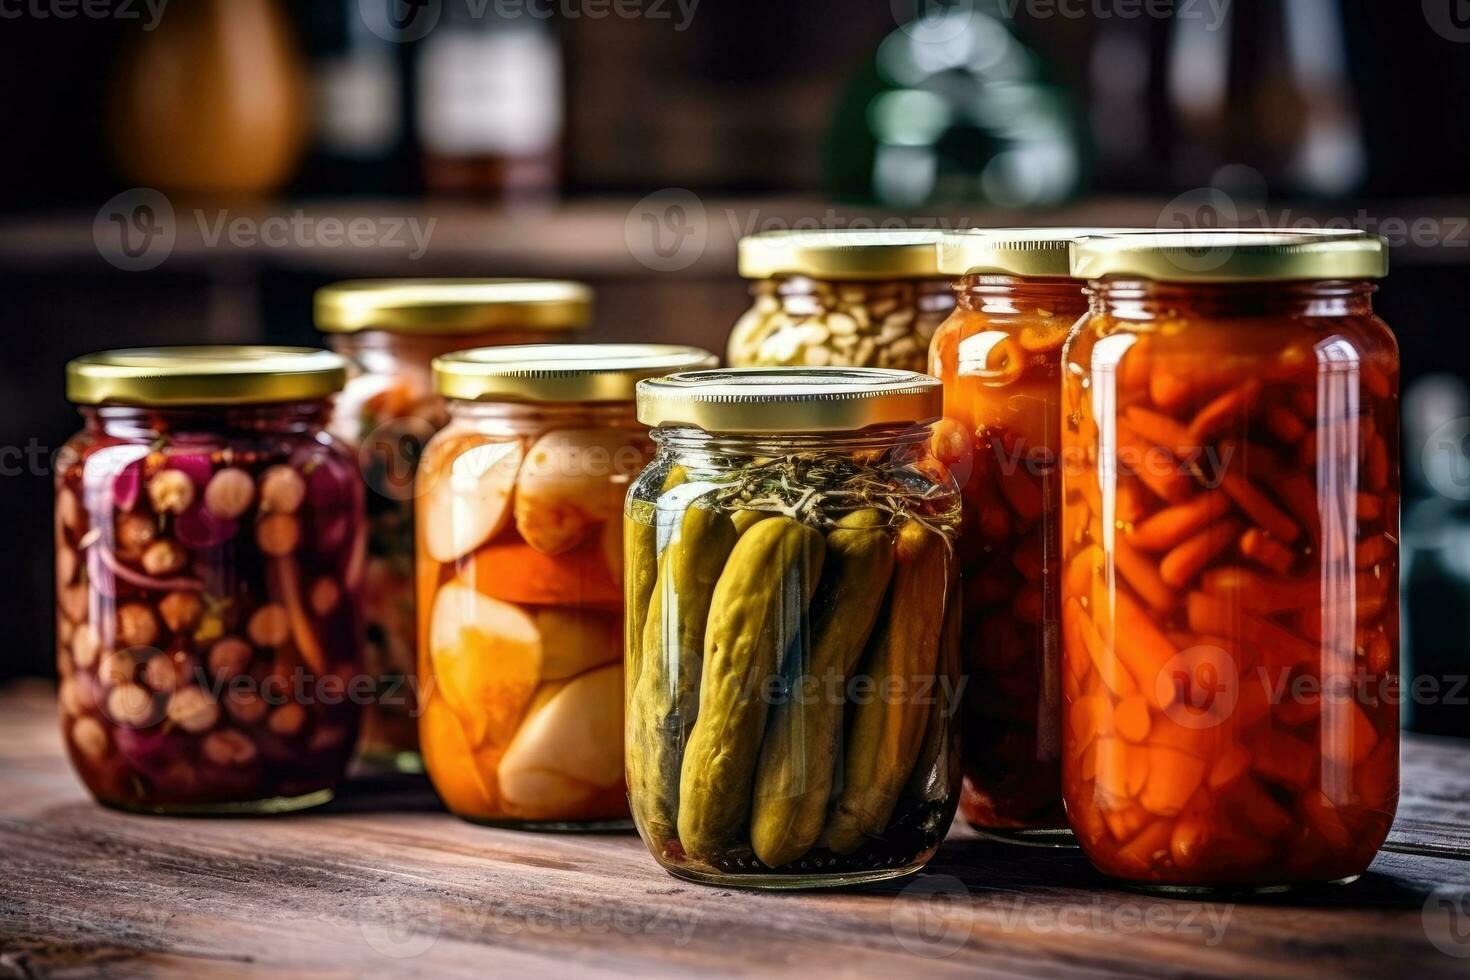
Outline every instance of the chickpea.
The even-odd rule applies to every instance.
[[[56,518],[60,525],[68,530],[75,531],[79,530],[83,521],[83,510],[74,491],[67,487],[63,487],[57,494],[55,505]]]
[[[145,572],[154,577],[162,577],[176,574],[184,568],[188,559],[187,552],[172,541],[166,539],[153,542],[142,554],[141,564]]]
[[[255,483],[247,472],[237,467],[232,467],[220,471],[212,478],[205,491],[204,502],[207,509],[216,517],[227,520],[238,519],[254,503]]]
[[[55,555],[55,561],[56,583],[58,588],[63,588],[71,584],[75,578],[80,564],[77,553],[69,547],[62,545],[57,548]]]
[[[337,606],[341,593],[340,587],[330,578],[323,577],[316,580],[311,587],[309,595],[309,602],[314,612],[321,617],[327,616]]]
[[[115,531],[116,549],[119,554],[130,557],[141,554],[156,538],[158,529],[155,521],[140,514],[126,514],[118,520]]]
[[[242,725],[254,725],[260,722],[268,710],[268,706],[264,699],[255,691],[230,689],[224,696],[224,706],[230,717]]]
[[[78,682],[72,679],[63,679],[58,688],[58,702],[65,716],[73,717],[82,713],[81,697]]]
[[[261,607],[252,616],[247,626],[247,633],[252,643],[260,647],[276,647],[285,644],[289,638],[290,632],[289,616],[282,605],[272,603]]]
[[[179,591],[168,594],[158,603],[158,612],[168,629],[176,634],[192,631],[200,623],[204,609],[203,601],[197,593]]]
[[[208,656],[208,666],[211,675],[220,681],[228,681],[246,672],[253,657],[253,651],[249,644],[237,637],[227,636],[216,642],[210,650]]]
[[[89,717],[81,717],[73,724],[70,731],[72,745],[85,757],[95,762],[105,757],[109,749],[109,740],[106,730],[96,719]]]
[[[106,704],[106,713],[111,720],[118,725],[129,728],[145,728],[155,723],[157,719],[157,708],[152,694],[140,686],[130,683],[119,685],[109,693]]]
[[[304,500],[306,493],[306,485],[300,474],[287,465],[278,465],[270,468],[262,475],[260,483],[261,510],[271,513],[288,515],[296,513]]]
[[[306,712],[302,705],[295,703],[289,703],[281,706],[271,715],[267,726],[271,732],[283,736],[293,736],[300,733],[304,727],[306,720]]]
[[[158,636],[158,620],[150,606],[139,603],[130,603],[117,610],[117,636],[119,645],[125,647],[141,647],[153,645]]]
[[[89,598],[87,584],[79,583],[62,589],[58,595],[58,603],[64,616],[73,623],[81,623],[87,619]]]
[[[243,733],[232,730],[224,730],[211,733],[206,737],[201,749],[206,759],[217,765],[226,766],[244,766],[253,762],[258,752],[253,742]]]
[[[103,685],[108,686],[127,684],[133,682],[136,663],[132,655],[127,652],[109,652],[102,657],[98,667],[98,679]]]
[[[168,693],[173,691],[186,681],[187,666],[182,654],[160,654],[151,658],[144,664],[143,677],[145,683],[153,690],[162,693]]]
[[[148,496],[154,511],[158,513],[181,513],[191,506],[195,497],[195,489],[192,480],[184,473],[178,470],[163,470],[153,476],[148,485]]]
[[[169,720],[191,734],[197,734],[211,728],[220,720],[220,707],[200,688],[190,686],[175,692],[168,704],[166,715]]]
[[[74,663],[79,669],[89,669],[96,662],[100,647],[100,642],[96,629],[89,624],[82,624],[75,629],[72,635],[71,650]]]
[[[294,517],[284,514],[273,514],[261,520],[256,529],[257,542],[262,552],[271,557],[287,557],[297,548],[300,537],[300,529],[298,521]]]

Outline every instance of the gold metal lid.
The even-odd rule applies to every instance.
[[[642,380],[676,372],[712,368],[718,364],[717,356],[695,347],[646,344],[559,345],[518,345],[461,351],[435,358],[432,366],[435,392],[448,398],[467,401],[622,402],[634,401],[636,385]]]
[[[1092,237],[1072,245],[1071,272],[1075,278],[1093,280],[1111,276],[1130,276],[1160,281],[1210,283],[1382,279],[1388,274],[1388,249],[1385,239],[1357,231],[1301,231],[1233,230],[1216,232],[1184,232]]]
[[[945,234],[939,241],[938,266],[940,272],[948,276],[987,275],[1028,277],[1070,278],[1070,244],[1096,236],[1146,233],[1148,229],[1071,227],[1011,228],[976,229]]]
[[[444,334],[473,333],[512,329],[567,331],[586,327],[592,313],[592,290],[586,285],[568,281],[521,279],[408,279],[404,280],[366,280],[342,282],[322,288],[315,295],[315,316],[318,329],[332,334],[378,330],[403,333]]]
[[[228,405],[315,400],[340,392],[347,380],[347,363],[340,355],[312,348],[257,346],[192,346],[120,350],[96,353],[73,360],[67,366],[67,398],[74,403],[86,405],[119,404],[145,406]]]
[[[907,371],[863,368],[751,368],[687,373],[641,382],[637,391],[638,417],[649,426],[693,426],[713,433],[803,433],[855,431],[878,425],[925,424],[942,415],[943,391],[941,382],[930,376]]]
[[[917,230],[794,230],[759,234],[742,239],[739,244],[739,272],[746,279],[764,279],[790,275],[798,275],[830,280],[857,280],[939,278],[936,248],[941,234],[935,231]]]

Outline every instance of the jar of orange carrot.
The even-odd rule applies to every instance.
[[[972,826],[991,836],[1041,843],[1071,843],[1061,803],[1059,581],[1060,517],[1060,374],[1063,342],[1088,305],[1081,282],[1070,277],[1068,247],[1086,229],[985,229],[945,236],[940,245],[940,270],[956,278],[957,309],[936,334],[930,350],[930,372],[945,382],[945,417],[936,427],[933,448],[960,480],[964,510],[960,547],[964,615],[962,641],[968,678],[963,714],[965,777],[960,811]]]
[[[1064,642],[1063,789],[1069,819],[1089,859],[1104,873],[1134,882],[1169,887],[1273,889],[1300,883],[1350,880],[1365,871],[1388,833],[1398,798],[1398,359],[1394,336],[1373,310],[1374,283],[1388,271],[1383,241],[1358,234],[1217,233],[1094,238],[1073,246],[1073,273],[1091,281],[1094,310],[1069,341],[1064,362],[1062,621]]]
[[[651,438],[635,417],[634,386],[642,379],[715,366],[714,355],[692,348],[645,345],[543,345],[489,348],[446,355],[433,361],[435,391],[446,399],[450,422],[426,445],[418,475],[415,525],[418,589],[419,734],[425,769],[450,811],[468,820],[550,829],[629,825],[623,763],[623,502],[628,488],[652,455]]]

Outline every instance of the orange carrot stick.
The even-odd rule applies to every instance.
[[[1114,617],[1114,647],[1117,657],[1122,660],[1144,696],[1156,709],[1163,710],[1173,699],[1160,693],[1158,681],[1160,675],[1177,655],[1177,651],[1148,615],[1125,590],[1120,589],[1115,592]]]
[[[1274,482],[1278,497],[1286,508],[1305,530],[1310,541],[1315,542],[1321,539],[1321,530],[1316,485],[1310,478],[1300,473],[1293,473]]]
[[[1271,615],[1282,612],[1318,606],[1321,596],[1320,584],[1314,579],[1277,579],[1239,566],[1229,566],[1210,570],[1201,577],[1201,585],[1204,591],[1236,604],[1244,611],[1262,615]]]
[[[1251,411],[1259,395],[1260,389],[1259,380],[1251,379],[1221,395],[1209,403],[1197,413],[1188,430],[1193,445],[1199,445],[1236,425]]]
[[[1227,473],[1223,478],[1222,487],[1250,518],[1276,538],[1289,543],[1294,541],[1300,536],[1300,528],[1261,491],[1238,473]]]
[[[1358,543],[1356,550],[1356,565],[1358,569],[1363,570],[1369,569],[1383,561],[1388,556],[1389,548],[1388,538],[1382,534],[1376,534]]]
[[[1115,544],[1114,556],[1117,569],[1127,583],[1153,608],[1161,612],[1168,612],[1177,606],[1178,596],[1163,580],[1154,564],[1122,540],[1117,540]]]
[[[1284,406],[1276,405],[1268,409],[1263,416],[1263,421],[1267,429],[1282,442],[1288,445],[1296,445],[1307,434],[1307,427],[1296,414]]]
[[[1205,762],[1193,756],[1165,747],[1154,746],[1147,749],[1148,759],[1148,779],[1138,798],[1140,804],[1151,813],[1167,817],[1175,816],[1182,810],[1203,780],[1206,768]]]
[[[1279,626],[1241,610],[1229,601],[1207,593],[1190,592],[1186,604],[1187,616],[1191,629],[1197,633],[1221,636],[1232,640],[1243,650],[1252,651],[1264,664],[1282,666],[1298,663],[1314,663],[1320,659],[1320,647],[1290,633]]]
[[[1136,684],[1118,658],[1105,649],[1104,641],[1093,621],[1076,601],[1066,603],[1063,610],[1064,630],[1070,629],[1082,642],[1084,655],[1088,657],[1107,689],[1116,697],[1122,697],[1136,690]],[[1069,649],[1068,658],[1072,660],[1073,654]]]
[[[1191,493],[1194,483],[1193,478],[1168,448],[1144,439],[1132,428],[1120,420],[1117,426],[1117,461],[1119,470],[1135,476],[1157,496],[1171,503],[1182,501]]]
[[[1127,409],[1125,415],[1129,426],[1139,435],[1153,445],[1164,447],[1176,456],[1187,457],[1201,444],[1193,439],[1186,428],[1169,416],[1134,405]]]
[[[1356,506],[1358,518],[1362,521],[1370,522],[1379,520],[1383,516],[1385,508],[1382,497],[1371,493],[1358,492]]]
[[[1159,577],[1167,584],[1176,588],[1184,588],[1212,561],[1232,544],[1240,530],[1239,522],[1228,520],[1208,527],[1168,552],[1159,566]]]
[[[1208,491],[1188,501],[1159,511],[1137,525],[1132,533],[1127,536],[1128,544],[1141,551],[1150,552],[1165,551],[1176,547],[1205,527],[1228,513],[1231,507],[1231,500],[1223,493]]]
[[[1259,528],[1250,528],[1240,537],[1240,550],[1242,555],[1275,572],[1283,575],[1289,572],[1296,558],[1291,550],[1272,538]]]

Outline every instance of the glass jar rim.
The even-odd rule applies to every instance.
[[[435,358],[432,365],[434,391],[440,396],[459,401],[600,402],[633,402],[637,386],[643,380],[673,373],[715,367],[719,359],[710,351],[688,346],[649,344],[549,344],[500,346],[458,351]]]
[[[573,281],[529,279],[466,279],[430,278],[343,281],[318,289],[314,301],[316,327],[324,333],[354,333],[373,330],[402,333],[446,334],[518,329],[568,331],[584,329],[590,321],[593,304],[592,288]]]
[[[880,425],[919,425],[933,423],[943,412],[943,385],[938,379],[914,372],[874,368],[745,368],[683,373],[640,382],[637,391],[639,421],[646,425],[692,427],[715,433],[796,434],[854,432]]]
[[[875,229],[871,230],[793,229],[763,233],[742,238],[738,247],[740,275],[747,279],[767,279],[785,276],[805,276],[828,280],[865,280],[903,278],[941,278],[936,249],[942,233],[924,229]]]
[[[1180,283],[1249,283],[1345,280],[1375,280],[1387,277],[1389,261],[1387,241],[1381,237],[1352,229],[1299,231],[1237,229],[1217,231],[1169,232],[1089,237],[1070,247],[1071,273],[1075,278],[1093,281],[1110,277],[1128,277]]]
[[[78,405],[129,405],[143,407],[196,406],[226,406],[320,400],[342,391],[347,379],[347,361],[338,354],[313,348],[251,345],[214,345],[126,349],[93,353],[70,361],[66,370],[67,399]]]

